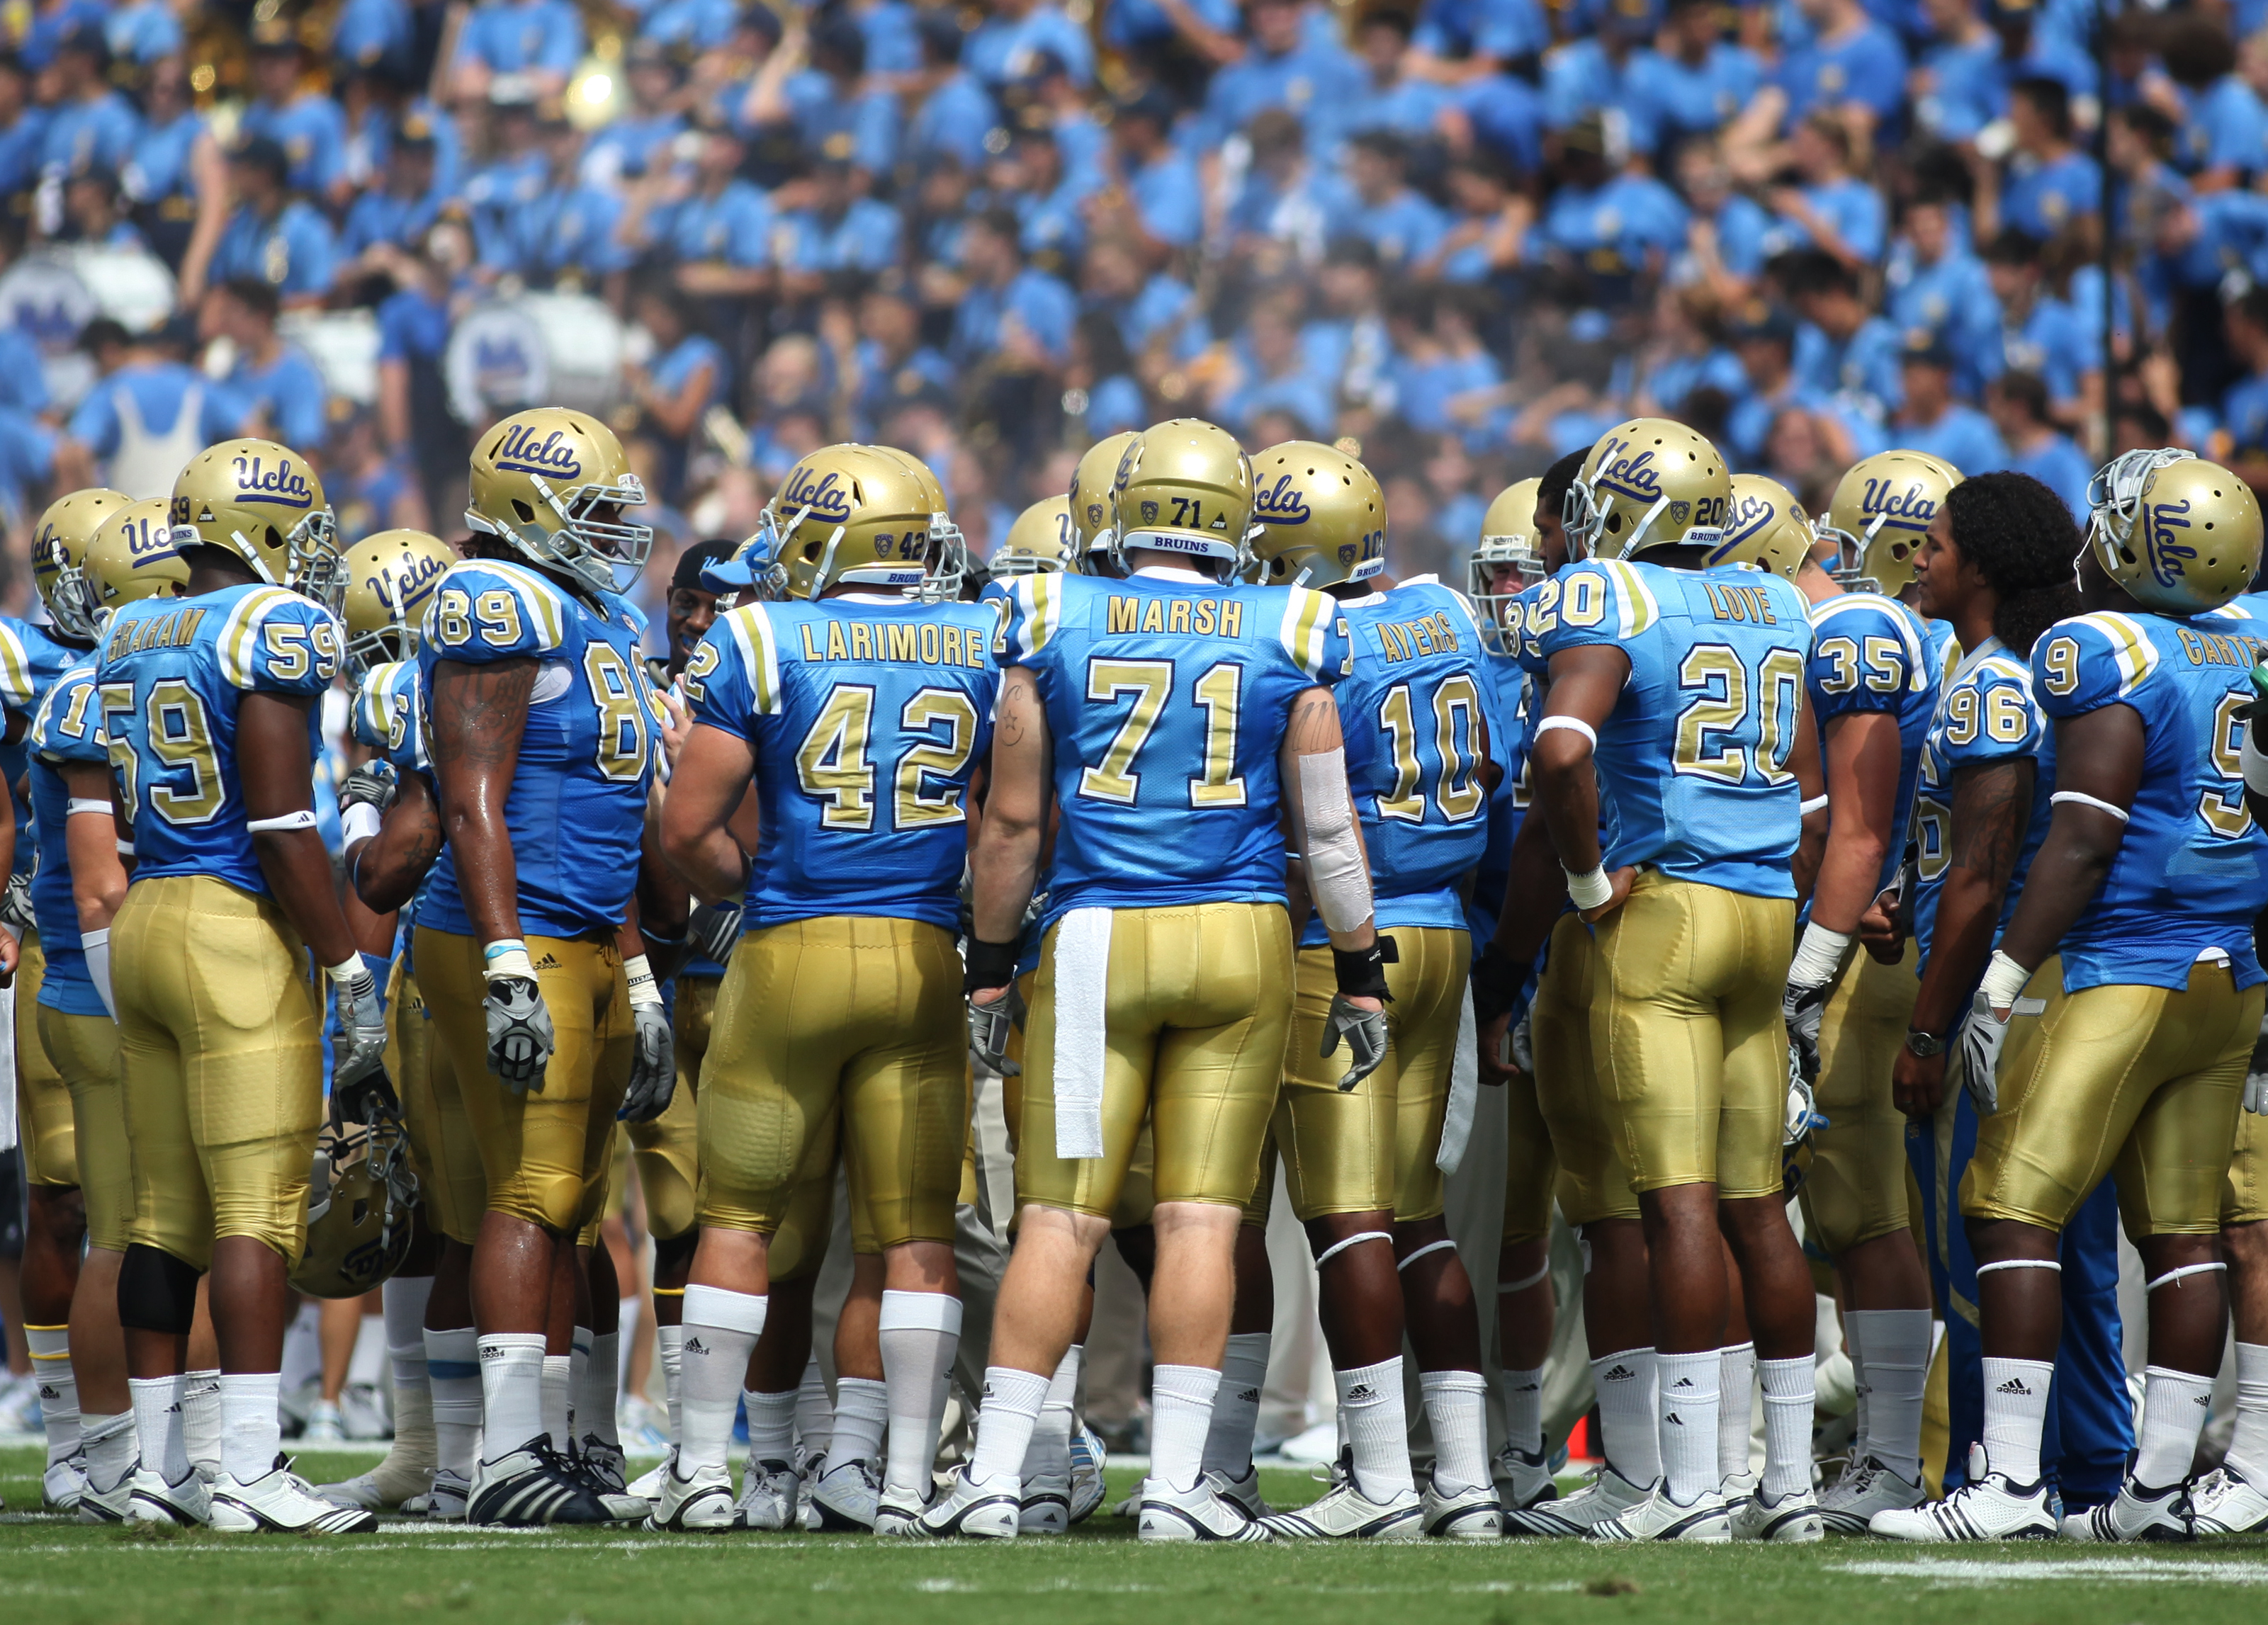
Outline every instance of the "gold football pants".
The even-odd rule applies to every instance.
[[[1101,1113],[1103,1157],[1074,1160],[1057,1157],[1054,1090],[1058,927],[1049,929],[1043,948],[1029,1019],[1016,1168],[1017,1200],[1108,1218],[1116,1213],[1144,1121],[1150,1123],[1154,1146],[1153,1201],[1211,1202],[1243,1207],[1252,1195],[1285,1059],[1293,958],[1288,915],[1278,904],[1214,903],[1115,911],[1101,990],[1105,1031]]]
[[[477,1151],[485,1185],[484,1208],[562,1234],[580,1232],[603,1200],[608,1147],[632,1058],[633,1032],[622,962],[613,941],[529,937],[525,940],[554,1029],[556,1046],[539,1090],[517,1094],[488,1071],[482,949],[471,937],[417,927],[413,942],[420,989],[433,1020],[433,1056],[447,1062]]]
[[[2061,986],[2059,960],[2051,960],[2033,977],[2027,993],[2046,1002],[2042,1014],[2014,1018],[1999,1067],[1999,1110],[1980,1121],[1976,1151],[1961,1186],[1961,1210],[1967,1217],[2019,1220],[2058,1232],[2106,1173],[2116,1177],[2124,1226],[2132,1239],[2157,1234],[2208,1234],[2218,1231],[2241,1111],[2242,1085],[2268,989],[2236,990],[2228,966],[2197,963],[2185,989],[2108,984],[2066,995]]]
[[[1547,1130],[1542,1143],[1523,1143],[1521,1115],[1515,1103],[1507,1138],[1506,1239],[1515,1211],[1521,1215],[1527,1239],[1546,1236],[1554,1197],[1570,1225],[1639,1217],[1638,1201],[1617,1151],[1593,1040],[1590,1012],[1600,982],[1598,947],[1591,929],[1570,911],[1557,921],[1533,1004],[1531,1046],[1536,1070],[1534,1088],[1536,1111]]]
[[[1597,923],[1598,969],[1589,1024],[1616,1146],[1636,1192],[1712,1182],[1727,1201],[1780,1195],[1788,1054],[1781,1001],[1792,952],[1794,901],[1754,896],[1641,871],[1624,905]]]
[[[1336,1087],[1351,1057],[1344,1041],[1329,1059],[1320,1050],[1336,987],[1334,963],[1329,945],[1302,949],[1296,956],[1294,1006],[1283,1082],[1271,1123],[1293,1212],[1304,1223],[1323,1215],[1390,1210],[1400,1222],[1433,1218],[1443,1211],[1443,1175],[1435,1165],[1461,1019],[1470,952],[1470,934],[1463,929],[1401,928],[1392,930],[1400,962],[1387,965],[1388,1047],[1382,1064],[1348,1092]]]
[[[44,977],[45,961],[36,931],[28,931],[21,938],[18,967],[14,980],[13,1030],[18,1134],[30,1183],[54,1188],[70,1188],[80,1184],[71,1099],[64,1078],[43,1051],[38,1037],[38,997]]]
[[[486,1202],[485,1180],[455,1074],[434,1040],[433,1019],[420,993],[417,978],[405,967],[407,954],[394,960],[388,996],[389,1030],[387,1062],[402,1104],[404,1124],[428,1221],[440,1235],[469,1246],[475,1240]]]
[[[961,961],[950,930],[923,922],[873,916],[826,916],[762,928],[742,936],[719,990],[698,1102],[700,1224],[770,1234],[783,1226],[799,1188],[823,1177],[830,1187],[838,1143],[879,1246],[920,1239],[952,1243],[969,1117]]]
[[[323,1109],[320,994],[308,974],[308,955],[280,906],[209,876],[166,876],[133,882],[114,924],[111,941],[133,1188],[130,1242],[157,1247],[203,1271],[217,1238],[250,1236],[296,1264],[304,1247],[308,1180]]]
[[[681,975],[676,979],[673,1026],[676,1085],[669,1105],[659,1117],[649,1122],[626,1124],[645,1202],[648,1229],[656,1240],[674,1240],[693,1229],[698,1215],[697,1094],[704,1057],[709,1050],[720,979]]]
[[[1918,989],[1917,943],[1909,938],[1903,960],[1895,964],[1880,964],[1861,949],[1845,967],[1822,1014],[1820,1074],[1815,1087],[1815,1105],[1829,1124],[1813,1134],[1811,1165],[1800,1194],[1808,1232],[1835,1259],[1858,1245],[1908,1229],[1908,1163],[1904,1148],[1905,1119],[1894,1104],[1890,1080],[1897,1055],[1903,1048]]]
[[[2268,1222],[2268,1121],[2259,1114],[2240,1111],[2234,1152],[2224,1186],[2220,1217],[2223,1226]]]
[[[107,1015],[72,1015],[48,1006],[37,1008],[37,1046],[66,1083],[74,1125],[77,1166],[90,1246],[122,1253],[128,1242],[133,1210],[131,1150],[128,1137],[118,1025]]]

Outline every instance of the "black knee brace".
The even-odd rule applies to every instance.
[[[130,1244],[124,1254],[118,1283],[118,1310],[122,1327],[171,1335],[188,1336],[194,1322],[196,1290],[201,1273],[195,1267],[159,1248],[143,1244]]]

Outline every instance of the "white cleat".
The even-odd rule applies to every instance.
[[[1218,1469],[1209,1474],[1217,1493],[1250,1518],[1257,1520],[1270,1516],[1273,1511],[1261,1492],[1258,1469],[1248,1462],[1242,1476],[1233,1480]]]
[[[1924,1489],[1870,1456],[1852,1465],[1819,1500],[1819,1512],[1826,1532],[1859,1536],[1869,1533],[1872,1518],[1878,1512],[1912,1510],[1927,1499]]]
[[[1525,1507],[1507,1510],[1504,1518],[1504,1533],[1511,1537],[1583,1538],[1595,1527],[1646,1504],[1653,1493],[1653,1484],[1641,1486],[1632,1483],[1610,1465],[1602,1465],[1595,1478],[1574,1493]]]
[[[1083,1424],[1073,1435],[1071,1443],[1070,1523],[1074,1526],[1085,1520],[1101,1507],[1106,1496],[1107,1445],[1093,1430]]]
[[[970,1480],[968,1466],[956,1467],[942,1490],[918,1516],[913,1533],[932,1538],[1013,1539],[1019,1532],[1021,1496],[1020,1480],[1005,1475],[980,1486]]]
[[[729,1472],[723,1466],[696,1468],[690,1479],[681,1478],[674,1466],[666,1475],[662,1496],[645,1521],[645,1527],[651,1531],[723,1532],[740,1527],[740,1511],[734,1500]]]
[[[892,1490],[886,1487],[878,1497],[873,1533],[877,1537],[918,1538],[924,1534],[919,1521],[930,1504],[905,1492]]]
[[[1808,1545],[1822,1540],[1824,1530],[1820,1504],[1808,1487],[1771,1502],[1761,1490],[1731,1505],[1730,1533],[1734,1540]]]
[[[423,1515],[428,1521],[441,1523],[460,1523],[465,1521],[471,1492],[471,1481],[450,1469],[437,1468],[432,1487],[425,1500]]]
[[[1270,1513],[1259,1522],[1270,1537],[1280,1539],[1319,1539],[1412,1540],[1422,1539],[1425,1532],[1422,1505],[1415,1489],[1402,1491],[1383,1503],[1371,1500],[1351,1474],[1313,1503],[1303,1508]]]
[[[347,1438],[342,1410],[338,1403],[317,1399],[311,1409],[300,1439],[304,1445],[320,1445],[343,1443]]]
[[[2196,1540],[2186,1484],[2179,1483],[2154,1489],[2141,1486],[2129,1474],[2114,1500],[2085,1511],[2068,1513],[2060,1521],[2060,1535],[2066,1540],[2091,1543],[2184,1542]]]
[[[662,1459],[658,1464],[627,1486],[627,1493],[641,1496],[650,1504],[659,1501],[665,1476],[676,1460],[676,1449],[674,1445],[666,1447]]]
[[[1533,1455],[1507,1445],[1491,1460],[1491,1475],[1498,1490],[1500,1507],[1508,1515],[1524,1511],[1558,1497],[1557,1487],[1548,1457],[1539,1454]]]
[[[802,1530],[799,1504],[800,1481],[790,1464],[777,1460],[760,1461],[750,1459],[744,1467],[741,1492],[737,1503],[740,1526],[761,1531]]]
[[[209,1524],[214,1530],[234,1533],[271,1532],[317,1536],[375,1533],[379,1520],[367,1508],[337,1506],[320,1497],[309,1483],[280,1462],[278,1466],[248,1483],[224,1474],[210,1489]]]
[[[1471,1541],[1494,1541],[1502,1538],[1504,1509],[1492,1483],[1454,1492],[1442,1491],[1431,1475],[1420,1498],[1423,1532],[1427,1537]]]
[[[178,1483],[169,1482],[156,1470],[138,1467],[129,1480],[129,1501],[126,1520],[134,1523],[202,1526],[210,1520],[210,1494],[204,1479],[194,1470]]]
[[[80,1522],[89,1524],[121,1524],[129,1520],[130,1501],[134,1480],[138,1471],[138,1462],[127,1471],[114,1486],[106,1490],[90,1478],[77,1506],[77,1517]]]
[[[1689,1505],[1681,1505],[1670,1498],[1664,1482],[1643,1504],[1592,1528],[1587,1539],[1602,1542],[1657,1541],[1660,1542],[1727,1543],[1732,1539],[1731,1510],[1717,1490],[1705,1491]]]
[[[46,1510],[68,1516],[74,1515],[88,1488],[85,1455],[80,1453],[47,1466],[42,1474],[42,1501]]]
[[[2018,1486],[2007,1474],[1992,1472],[1984,1447],[1977,1443],[1970,1449],[1970,1482],[1938,1502],[1877,1513],[1870,1521],[1869,1533],[1878,1537],[1927,1543],[1954,1543],[2057,1539],[2060,1532],[2043,1482]]]
[[[2193,1530],[2200,1538],[2268,1532],[2268,1496],[2235,1469],[2225,1464],[2195,1485],[2191,1496]]]
[[[1021,1482],[1019,1533],[1032,1535],[1054,1535],[1065,1533],[1070,1526],[1071,1491],[1069,1477],[1043,1474]]]
[[[373,1471],[341,1482],[316,1486],[314,1493],[331,1505],[374,1511],[391,1510],[398,1506],[405,1511],[426,1510],[422,1504],[413,1507],[412,1503],[424,1503],[430,1497],[430,1485],[399,1501],[387,1494]]]
[[[814,1497],[817,1486],[825,1471],[827,1457],[824,1452],[804,1452],[799,1445],[796,1466],[799,1482],[799,1517],[802,1529],[807,1533],[819,1533],[822,1527],[821,1516]]]
[[[620,1448],[600,1440],[596,1436],[586,1435],[573,1453],[573,1461],[611,1519],[619,1522],[642,1522],[651,1514],[652,1504],[643,1496],[631,1493],[627,1483],[627,1457]]]
[[[1145,1541],[1256,1541],[1270,1539],[1270,1525],[1249,1518],[1234,1504],[1219,1495],[1211,1478],[1201,1474],[1194,1488],[1182,1491],[1155,1477],[1145,1478],[1138,1491],[1138,1536]],[[1414,1493],[1410,1497],[1410,1514],[1414,1524],[1416,1510]]]
[[[809,1492],[809,1504],[817,1511],[820,1529],[833,1532],[872,1532],[880,1489],[872,1463],[852,1460],[828,1464]]]

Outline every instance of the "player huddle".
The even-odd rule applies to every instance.
[[[284,446],[238,440],[201,452],[160,504],[83,490],[49,508],[34,546],[47,623],[0,636],[0,695],[25,746],[37,860],[0,946],[19,984],[16,1039],[33,1209],[24,1283],[48,1430],[48,1500],[85,1518],[347,1534],[390,1508],[439,1520],[997,1538],[1061,1533],[1102,1500],[1098,1445],[1075,1415],[1095,1257],[1111,1241],[1144,1281],[1154,1366],[1150,1468],[1125,1511],[1145,1539],[1998,1540],[2169,1540],[2268,1527],[2268,1202],[2255,1163],[2268,1090],[2254,920],[2268,904],[2268,763],[2254,745],[2260,510],[2228,471],[2176,452],[2129,453],[2098,474],[2086,537],[2037,482],[1890,451],[1852,467],[1819,520],[1678,423],[1636,419],[1491,506],[1465,592],[1385,576],[1389,521],[1377,480],[1346,450],[1299,441],[1248,455],[1213,424],[1181,419],[1102,442],[978,564],[931,470],[890,447],[830,445],[791,470],[748,541],[688,552],[671,582],[666,660],[642,659],[643,489],[604,424],[541,408],[478,438],[463,548],[399,530],[341,548],[315,474]],[[2150,1277],[2150,1353],[2137,1456],[2116,1498],[2064,1513],[2041,1463],[2073,1217],[2108,1175]],[[372,1473],[318,1489],[279,1455],[277,1373],[292,1291],[357,1295],[383,1280],[397,1438]],[[1278,1173],[1316,1261],[1343,1444],[1328,1492],[1296,1511],[1265,1504],[1251,1453],[1272,1310],[1263,1235]],[[615,1423],[618,1283],[601,1244],[621,1124],[645,1194],[672,1444],[662,1466],[630,1484]],[[1562,1498],[1542,1427],[1553,1206],[1577,1229],[1605,1466]],[[998,1077],[1014,1155],[1013,1245],[983,1326],[963,1325],[975,1085]],[[1863,1411],[1848,1470],[1814,1489],[1814,1284],[1788,1211],[1834,1262]],[[1501,1156],[1506,1200],[1495,1286],[1504,1445],[1491,1455],[1483,1315],[1443,1215],[1448,1178]],[[1927,1502],[1919,1446],[1936,1302],[1974,1446]],[[325,693],[347,678],[357,747],[334,863],[313,799]],[[2189,1478],[2234,1288],[2242,1384],[2228,1464]],[[963,1333],[984,1351],[972,1448],[948,1476],[933,1467]],[[814,1287],[841,1224],[854,1260],[828,1389],[812,1357]],[[1506,1092],[1506,1143],[1474,1143],[1479,1087]],[[1433,1448],[1412,1472],[1404,1341]],[[1750,1393],[1761,1391],[1765,1458],[1750,1472]]]

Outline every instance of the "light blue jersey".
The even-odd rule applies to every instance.
[[[531,568],[510,562],[460,562],[441,578],[428,601],[418,652],[419,688],[429,740],[434,670],[442,661],[477,665],[513,658],[540,662],[504,812],[516,871],[520,925],[526,934],[571,938],[614,932],[623,922],[634,890],[659,713],[637,651],[644,619],[611,594],[598,607]],[[475,933],[462,899],[453,849],[439,857],[420,902],[420,924],[468,937]]]
[[[745,902],[745,924],[752,930],[821,915],[873,915],[917,920],[954,930],[967,852],[968,797],[976,768],[988,752],[999,673],[990,647],[998,620],[990,607],[855,594],[814,602],[750,603],[721,616],[702,640],[681,681],[695,722],[745,739],[755,753],[760,836]]]
[[[41,859],[31,884],[31,901],[46,963],[38,1003],[73,1015],[107,1015],[87,972],[69,863],[65,829],[70,796],[60,766],[68,761],[106,767],[109,753],[102,732],[94,654],[91,651],[48,688],[25,739],[29,754],[30,800]]]
[[[1489,800],[1487,842],[1476,868],[1466,915],[1476,949],[1493,938],[1508,879],[1511,849],[1530,802],[1528,749],[1533,703],[1531,681],[1513,654],[1486,654],[1479,664],[1491,719],[1491,754],[1502,775]]]
[[[91,651],[57,641],[49,628],[14,617],[0,617],[0,710],[31,720],[41,700],[64,670]],[[37,840],[31,807],[19,801],[16,808],[15,872],[27,872],[33,867]],[[0,770],[11,786],[22,779],[29,760],[25,742],[0,743]]]
[[[2030,657],[2034,691],[2047,716],[2059,722],[2117,703],[2137,711],[2145,727],[2144,767],[2122,842],[2099,891],[2059,945],[2067,993],[2109,983],[2186,989],[2193,962],[2210,949],[2228,955],[2240,991],[2264,981],[2251,935],[2254,919],[2268,903],[2268,841],[2247,809],[2241,760],[2242,709],[2253,699],[2249,673],[2268,652],[2268,643],[2239,619],[2212,614],[2188,618],[2099,611],[2058,622],[2037,641]]]
[[[1123,581],[1055,573],[1017,578],[1002,593],[1001,665],[1032,670],[1049,719],[1059,820],[1049,875],[1043,926],[1073,907],[1138,908],[1195,902],[1285,902],[1278,754],[1293,700],[1306,689],[1337,683],[1349,671],[1348,636],[1336,606],[1321,593],[1293,587],[1234,587],[1145,570]]]
[[[1595,760],[1607,833],[1606,866],[1647,865],[1676,878],[1759,897],[1793,898],[1789,863],[1800,834],[1800,790],[1787,762],[1795,742],[1812,636],[1807,604],[1791,583],[1774,574],[1741,568],[1689,570],[1637,562],[1587,559],[1543,584],[1526,614],[1526,630],[1546,661],[1564,650],[1595,645],[1618,647],[1631,661],[1629,677],[1599,736]]]
[[[101,724],[120,794],[135,831],[135,881],[169,875],[209,875],[259,896],[269,893],[247,827],[235,745],[240,697],[250,691],[320,698],[339,672],[344,639],[337,620],[313,600],[280,587],[247,583],[195,597],[145,599],[120,607],[105,631],[98,672]],[[310,759],[321,752],[320,706],[308,711]]]
[[[1922,744],[1938,709],[1940,659],[1933,654],[1924,622],[1902,603],[1876,592],[1849,592],[1816,603],[1810,611],[1814,638],[1806,681],[1822,740],[1832,719],[1851,714],[1887,713],[1896,717],[1901,740],[1900,768],[1890,827],[1894,835],[1874,890],[1879,892],[1894,882],[1904,852],[1895,834],[1906,830],[1912,814]]]

